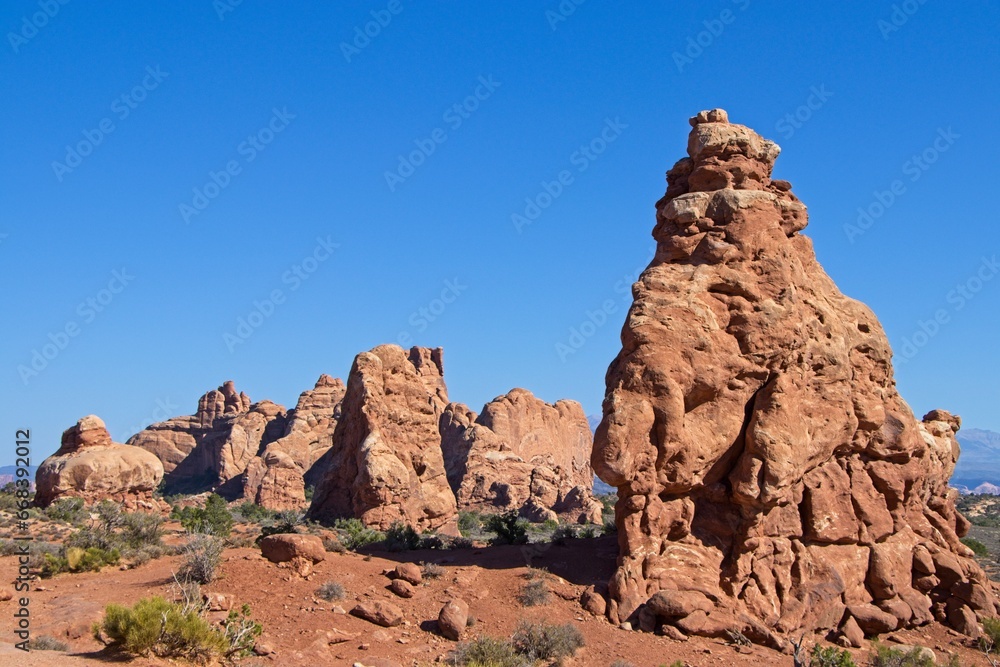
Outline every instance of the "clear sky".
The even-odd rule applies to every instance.
[[[119,441],[152,420],[193,412],[199,395],[231,378],[255,400],[269,398],[290,407],[322,372],[345,378],[355,354],[387,341],[443,347],[450,396],[475,408],[518,385],[546,399],[577,398],[589,413],[599,413],[606,367],[618,350],[630,283],[650,259],[655,201],[665,192],[664,173],[685,151],[689,115],[716,106],[783,146],[775,176],[789,180],[812,213],[809,229],[821,262],[844,292],[869,304],[881,319],[896,351],[898,386],[918,414],[939,406],[960,413],[968,426],[1000,430],[997,408],[1000,228],[995,210],[1000,9],[997,2],[793,3],[749,0],[679,3],[534,2],[530,3],[415,2],[275,3],[229,0],[170,3],[11,1],[0,7],[3,152],[0,156],[0,281],[5,312],[0,353],[3,462],[13,461],[14,429],[31,428],[37,461],[57,447],[60,432],[88,413],[101,415]]]

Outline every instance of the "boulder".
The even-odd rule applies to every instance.
[[[358,604],[350,611],[351,615],[361,618],[379,626],[386,627],[394,627],[401,624],[403,620],[403,613],[401,609],[392,603],[381,601],[366,601]]]
[[[415,596],[416,591],[413,585],[402,579],[393,579],[387,588],[396,595],[402,598],[411,598]]]
[[[60,448],[51,456],[45,459],[37,470],[35,504],[44,508],[59,498],[68,497],[82,498],[88,505],[110,499],[129,510],[159,511],[167,508],[153,498],[153,492],[159,485],[164,475],[164,468],[157,457],[143,449],[113,442],[104,422],[94,414],[83,418],[62,434]]]
[[[444,605],[439,614],[438,621],[438,629],[443,636],[454,641],[458,641],[461,637],[467,626],[469,614],[469,606],[464,600],[458,599],[453,599]]]
[[[420,531],[429,530],[457,534],[457,509],[454,495],[448,484],[440,445],[439,420],[448,402],[443,376],[442,350],[413,347],[408,352],[395,345],[382,345],[356,357],[349,376],[339,420],[334,431],[335,448],[327,472],[318,484],[307,515],[312,520],[330,522],[341,517],[357,517],[366,525],[384,530],[398,522],[407,524]]]
[[[400,579],[409,583],[414,586],[422,584],[422,575],[420,567],[412,563],[400,563],[387,575],[392,579]]]
[[[297,558],[301,558],[314,563],[323,561],[327,555],[322,540],[318,536],[289,533],[280,533],[264,537],[260,543],[261,553],[266,559],[274,563],[290,562]]]
[[[609,584],[608,618],[615,624],[641,620],[640,610],[665,605],[663,593],[694,592],[713,602],[714,610],[698,609],[674,623],[688,634],[717,635],[721,619],[735,618],[756,637],[839,629],[847,606],[862,631],[872,633],[927,622],[930,600],[976,599],[948,606],[947,620],[958,630],[972,633],[973,605],[988,608],[997,602],[993,592],[960,584],[986,580],[959,540],[968,526],[956,511],[948,482],[958,456],[959,418],[939,409],[918,420],[896,390],[890,345],[875,315],[866,306],[843,295],[817,261],[810,240],[802,234],[809,216],[787,182],[771,178],[780,147],[744,126],[731,123],[723,110],[710,110],[692,117],[687,156],[668,171],[666,195],[656,204],[655,255],[632,289],[634,299],[621,333],[622,349],[608,370],[602,420],[595,433],[592,466],[601,479],[617,488],[618,567]]]

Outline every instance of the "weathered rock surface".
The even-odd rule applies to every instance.
[[[88,415],[62,434],[60,448],[42,463],[36,473],[36,490],[35,503],[42,508],[63,497],[79,497],[89,504],[109,499],[132,511],[142,510],[157,511],[164,508],[152,497],[164,474],[163,466],[158,458],[146,450],[113,442],[104,422],[95,415]]]
[[[609,585],[609,618],[616,623],[652,615],[691,634],[714,635],[731,626],[759,643],[780,644],[780,633],[845,627],[856,638],[855,626],[868,633],[926,622],[933,617],[969,634],[977,616],[995,614],[998,608],[987,578],[958,539],[968,527],[956,511],[947,483],[958,455],[958,418],[938,410],[918,421],[896,391],[888,341],[872,311],[843,295],[817,262],[809,239],[798,233],[807,225],[807,213],[786,182],[770,179],[779,147],[715,110],[692,117],[688,154],[667,173],[667,195],[656,204],[656,256],[633,287],[634,300],[622,332],[622,349],[608,370],[603,419],[596,432],[592,463],[600,478],[618,488],[619,567]]]
[[[448,601],[440,611],[438,619],[438,629],[443,636],[454,641],[459,641],[466,628],[469,616],[469,606],[464,600],[456,598]]]
[[[374,624],[386,627],[394,627],[402,623],[403,619],[403,612],[399,607],[391,603],[382,601],[363,601],[356,605],[350,612],[353,615],[368,621]]]
[[[601,504],[592,497],[593,473],[589,459],[592,446],[592,435],[582,406],[575,401],[561,400],[552,405],[540,400],[524,389],[514,389],[487,404],[479,416],[460,403],[449,404],[441,419],[442,448],[449,482],[456,495],[459,507],[483,510],[517,510],[529,519],[540,521],[561,517],[574,522],[601,522]]]
[[[274,563],[290,562],[297,558],[302,558],[315,563],[325,560],[326,552],[322,540],[318,536],[290,533],[280,533],[264,537],[260,543],[261,553],[266,559]]]
[[[327,472],[318,485],[308,515],[311,519],[330,520],[340,517],[357,517],[367,525],[385,529],[399,521],[419,529],[457,533],[457,507],[446,477],[440,442],[439,420],[448,402],[443,376],[442,350],[413,347],[408,352],[395,345],[383,345],[357,356],[350,372],[341,412],[334,434],[335,445]]]

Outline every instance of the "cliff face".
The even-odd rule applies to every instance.
[[[867,632],[940,620],[971,633],[977,616],[997,610],[990,584],[959,539],[966,529],[946,485],[957,456],[958,419],[938,411],[918,421],[895,390],[889,342],[872,311],[842,294],[817,262],[809,239],[799,233],[807,224],[806,207],[792,194],[789,182],[770,179],[779,147],[715,110],[693,117],[687,155],[667,173],[667,194],[656,204],[656,255],[633,288],[634,301],[622,331],[622,349],[608,370],[603,419],[596,432],[592,463],[600,478],[618,488],[619,567],[610,584],[609,617],[616,622],[631,618],[647,629],[666,623],[693,635],[723,635],[726,629],[740,628],[754,641],[781,644],[775,633],[859,625]]]

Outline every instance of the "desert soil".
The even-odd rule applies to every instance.
[[[680,660],[691,666],[732,665],[792,665],[792,657],[761,647],[737,648],[719,640],[693,639],[682,643],[651,634],[623,630],[583,612],[577,600],[584,587],[610,577],[618,550],[614,537],[568,540],[566,545],[509,546],[440,551],[329,553],[306,580],[264,560],[256,548],[227,549],[218,580],[202,590],[232,594],[238,603],[248,603],[265,629],[262,639],[275,653],[245,660],[249,666],[335,665],[402,666],[431,664],[445,657],[455,644],[435,634],[437,613],[453,595],[467,600],[477,621],[465,636],[511,636],[520,619],[575,624],[585,636],[586,646],[570,664],[605,667],[620,659],[639,667],[656,667]],[[165,557],[131,570],[108,568],[98,573],[68,574],[37,582],[31,596],[32,632],[64,639],[72,649],[66,654],[39,650],[28,655],[14,649],[7,631],[0,641],[0,664],[34,666],[90,665],[117,663],[90,634],[90,625],[101,618],[104,605],[114,602],[130,604],[150,595],[172,596],[172,572],[178,567],[178,557]],[[986,665],[969,643],[951,631],[936,625],[892,635],[892,639],[933,648],[943,664],[952,652],[960,655],[963,665]],[[445,568],[442,576],[424,581],[413,599],[399,599],[388,591],[384,573],[400,562],[435,562]],[[346,614],[358,600],[389,600],[406,612],[404,625],[384,629]],[[528,571],[527,562],[550,573],[551,602],[542,606],[523,607],[517,598]],[[331,604],[314,596],[318,586],[329,581],[340,582],[346,590],[346,599]],[[126,663],[135,666],[178,664],[153,658],[139,658]],[[14,557],[0,558],[0,572],[16,572]],[[15,601],[0,602],[0,615],[10,620]],[[856,655],[862,665],[866,649]]]

